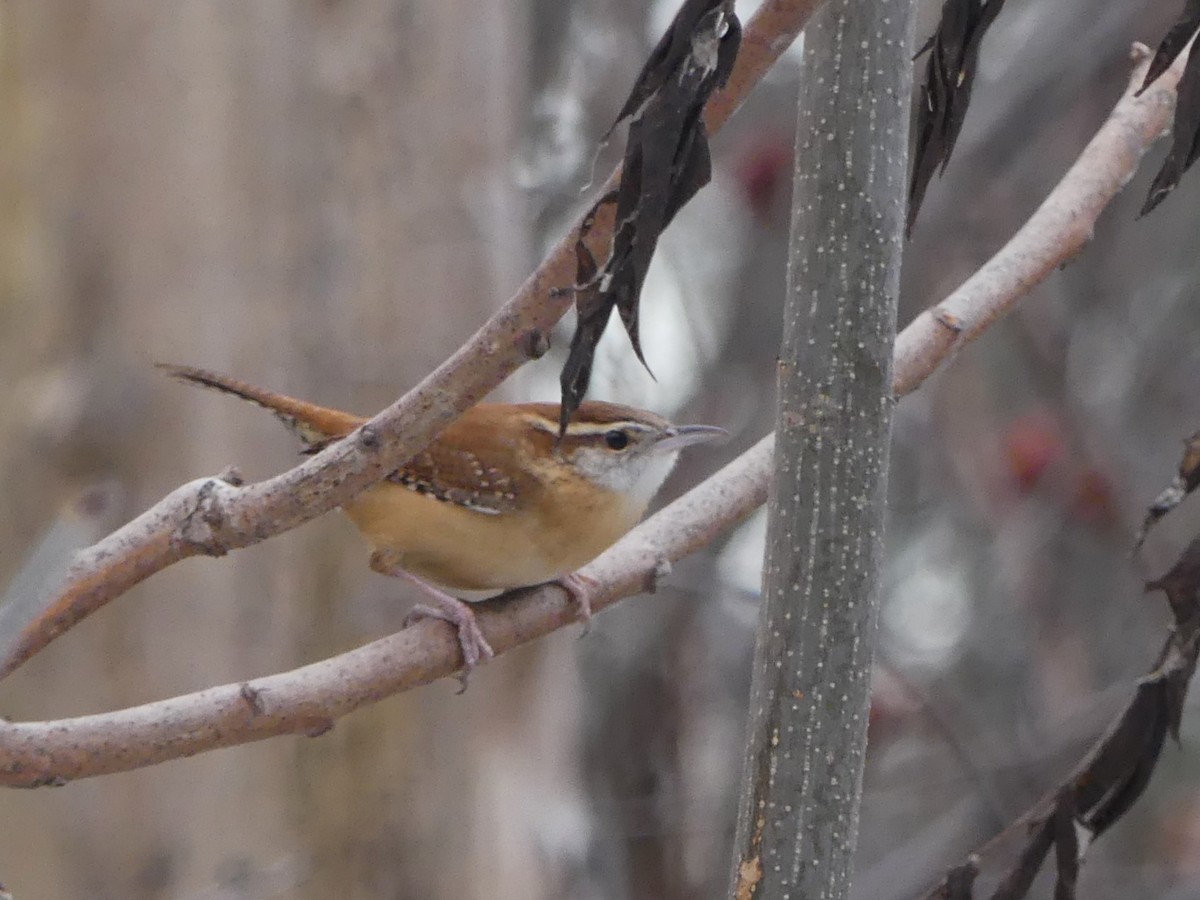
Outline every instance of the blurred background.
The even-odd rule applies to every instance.
[[[199,364],[322,403],[370,414],[398,396],[460,344],[520,283],[579,210],[595,145],[678,3],[625,0],[175,0],[6,0],[0,21],[0,585],[36,574],[41,536],[70,534],[81,494],[102,484],[104,523],[125,521],[181,482],[236,464],[252,479],[292,466],[296,446],[267,414],[163,379],[153,361]],[[740,770],[763,529],[761,517],[676,569],[665,588],[600,615],[585,641],[572,628],[488,664],[460,698],[449,680],[355,713],[319,739],[284,738],[55,789],[0,793],[0,878],[19,900],[81,898],[695,898],[724,894]],[[1168,619],[1159,598],[1142,599],[1141,581],[1162,573],[1200,525],[1194,503],[1163,524],[1137,560],[1128,552],[1144,507],[1174,472],[1183,437],[1200,426],[1197,288],[1200,176],[1193,174],[1148,220],[1135,219],[1164,144],[1100,221],[1094,242],[1012,316],[897,407],[889,549],[856,897],[910,898],[1064,776],[1152,662]],[[223,560],[192,560],[161,574],[77,628],[0,685],[0,715],[35,720],[97,712],[295,667],[398,629],[410,602],[403,585],[370,573],[353,529],[336,514]],[[591,393],[733,430],[732,446],[686,457],[663,499],[700,480],[769,429],[785,265],[796,71],[784,60],[714,143],[717,175],[666,236],[644,297],[644,342],[658,382],[637,371],[620,332],[607,336]],[[905,261],[901,324],[957,286],[1025,220],[1095,132],[1125,85],[1131,41],[1158,42],[1180,3],[1010,0],[987,40],[972,107],[947,177],[932,184]],[[1093,898],[1200,897],[1200,729],[1189,718],[1181,747],[1168,746],[1145,801],[1088,856],[1080,891]],[[551,355],[503,386],[504,398],[554,399],[561,356]],[[940,3],[923,4],[918,41],[933,28]]]

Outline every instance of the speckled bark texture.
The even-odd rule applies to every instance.
[[[837,0],[821,11],[808,28],[800,97],[788,296],[778,374],[780,398],[766,565],[752,689],[747,758],[739,817],[731,894],[737,898],[842,898],[848,895],[857,831],[877,609],[891,416],[891,361],[902,244],[911,68],[911,0]]]

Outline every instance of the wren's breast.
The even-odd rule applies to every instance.
[[[574,571],[594,558],[635,525],[642,512],[618,496],[580,498],[565,490],[554,504],[538,504],[538,510],[519,509],[511,512],[485,513],[421,494],[396,484],[384,482],[363,493],[343,509],[375,550],[382,551],[390,561],[415,575],[453,591],[498,591],[546,582]]]

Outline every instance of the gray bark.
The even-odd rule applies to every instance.
[[[776,469],[772,488],[763,597],[754,664],[748,742],[735,848],[732,897],[772,897],[841,898],[848,894],[857,834],[879,588],[892,404],[889,390],[902,243],[910,93],[912,0],[835,0],[817,16],[807,31],[800,93],[788,293],[779,366]]]

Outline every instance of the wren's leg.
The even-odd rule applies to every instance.
[[[422,618],[436,618],[448,622],[455,627],[464,660],[464,669],[460,677],[464,691],[470,673],[479,663],[493,657],[495,653],[480,629],[474,613],[467,603],[439,589],[401,568],[388,568],[386,574],[404,579],[419,588],[436,606],[422,604],[416,605],[406,619],[406,625]]]

